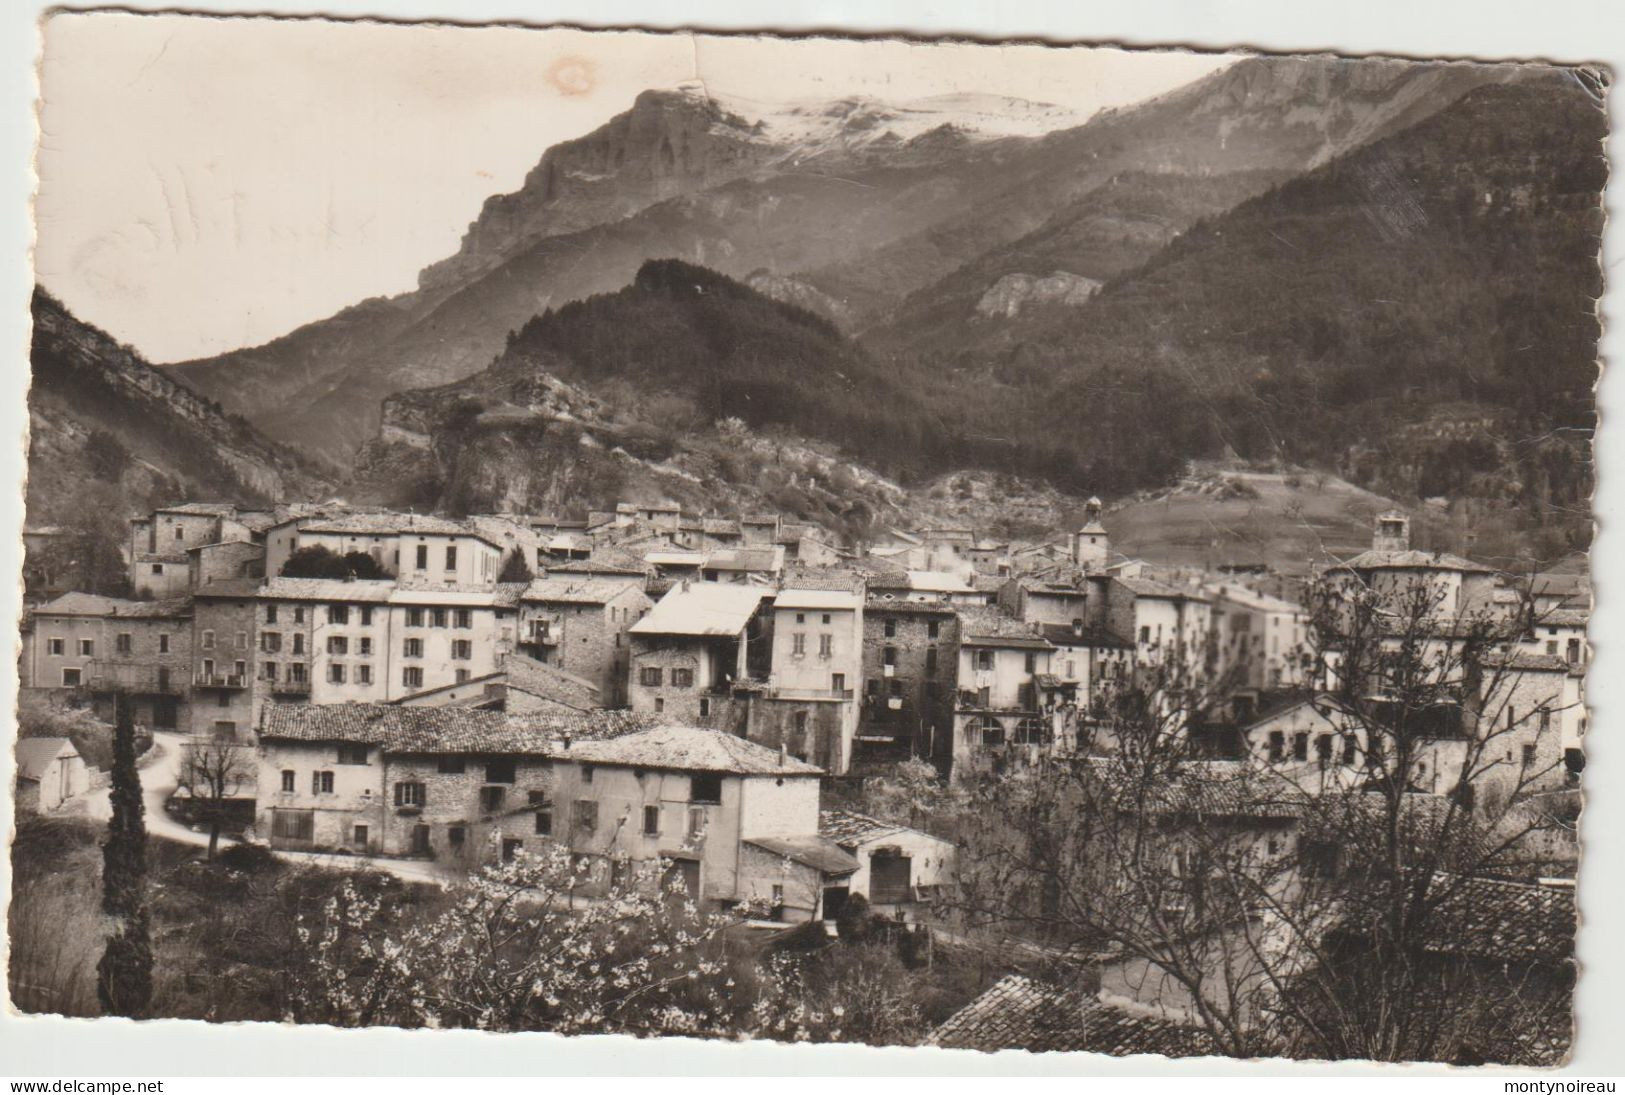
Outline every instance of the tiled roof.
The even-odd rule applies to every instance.
[[[1289,601],[1237,585],[1222,585],[1210,588],[1209,592],[1216,598],[1262,611],[1284,613],[1305,613],[1304,608]]]
[[[1050,649],[1050,643],[1039,635],[1034,625],[1013,619],[990,607],[983,608],[962,606],[957,610],[961,621],[962,644],[970,646],[983,645],[1016,646],[1040,649]]]
[[[145,563],[156,562],[183,564],[187,562],[187,553],[183,551],[178,553],[156,552],[137,552],[135,557],[137,562]]]
[[[1056,646],[1125,649],[1134,649],[1133,643],[1114,634],[1104,627],[1097,625],[1086,625],[1079,635],[1070,624],[1045,623],[1037,624],[1041,636]]]
[[[344,535],[385,536],[402,534],[464,536],[479,539],[498,547],[503,546],[489,535],[462,522],[429,515],[390,513],[357,513],[310,521],[301,527],[301,533],[323,533]]]
[[[1566,962],[1574,956],[1576,921],[1575,893],[1572,889],[1479,878],[1459,879],[1441,878],[1434,884],[1447,890],[1430,921],[1433,929],[1426,940],[1428,948],[1443,953],[1463,954],[1499,961],[1526,959],[1556,963]]]
[[[393,580],[353,580],[314,578],[274,577],[265,581],[262,596],[270,599],[289,600],[330,601],[348,603],[384,603],[390,600],[397,587]]]
[[[234,516],[238,510],[234,503],[218,503],[190,502],[173,506],[161,507],[154,512],[190,515],[213,516]]]
[[[70,591],[37,607],[35,611],[36,615],[85,616],[112,616],[119,608],[132,605],[137,602],[77,591]]]
[[[348,703],[344,704],[269,704],[265,708],[259,735],[261,739],[320,743],[351,742],[382,746],[386,752],[425,754],[448,753],[508,753],[566,757],[570,753],[562,743],[567,736],[578,750],[590,740],[638,731],[648,720],[622,712],[593,711],[576,714],[510,714],[459,707],[418,707],[381,704]]]
[[[632,767],[706,771],[747,775],[814,776],[822,774],[822,769],[735,736],[716,730],[677,726],[667,726],[606,740],[580,742],[558,754],[560,759],[589,763]]]
[[[884,821],[852,811],[840,809],[822,809],[819,815],[819,831],[821,835],[841,845],[851,847],[875,838],[902,831],[906,827]]]
[[[863,600],[859,594],[850,591],[798,588],[785,588],[775,597],[775,607],[781,609],[836,610],[852,611],[862,606]]]
[[[1493,573],[1493,569],[1454,554],[1445,552],[1431,552],[1419,550],[1383,551],[1372,549],[1361,553],[1334,568],[1356,570],[1401,569],[1447,570],[1474,573]]]
[[[731,548],[714,551],[707,556],[703,565],[706,569],[734,571],[778,571],[783,567],[784,554],[781,548]]]
[[[1588,609],[1576,608],[1560,608],[1541,613],[1537,613],[1533,622],[1535,627],[1550,626],[1586,627],[1589,623],[1590,613]]]
[[[928,1044],[944,1048],[980,1050],[986,1052],[1015,1049],[1037,1052],[1093,1052],[1113,1055],[1156,1054],[1174,1057],[1211,1055],[1217,1052],[1209,1036],[1203,1031],[1148,1016],[1133,1014],[1076,992],[1042,984],[1017,975],[1009,975],[942,1024],[928,1039]]]
[[[202,599],[239,599],[255,597],[261,594],[266,583],[260,578],[229,578],[206,582],[194,591],[194,597]],[[300,580],[298,579],[281,579],[285,580]]]
[[[1205,602],[1208,598],[1197,590],[1172,586],[1149,578],[1131,578],[1117,577],[1115,580],[1134,593],[1136,597],[1171,598],[1182,598],[1188,600]]]
[[[607,561],[601,560],[580,560],[550,564],[544,569],[547,576],[571,574],[630,576],[641,578],[646,574],[643,566]]]
[[[844,875],[856,872],[859,867],[858,861],[833,841],[818,835],[746,838],[745,842],[772,854],[812,868],[828,875]]]
[[[691,582],[671,589],[648,614],[631,626],[630,633],[649,635],[732,636],[739,634],[769,592],[761,586],[698,582]]]
[[[597,578],[541,578],[530,583],[523,593],[522,600],[532,602],[598,604],[606,603],[625,592],[629,588],[638,588],[642,585],[639,578],[628,576],[619,579]]]

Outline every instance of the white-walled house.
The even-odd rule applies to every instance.
[[[47,813],[55,810],[68,800],[87,791],[90,785],[90,775],[88,767],[69,739],[60,737],[20,738],[15,747],[17,791],[16,802],[19,809]]]
[[[820,812],[820,833],[854,858],[858,866],[844,886],[848,896],[862,895],[877,912],[891,917],[899,913],[906,919],[917,919],[922,909],[935,902],[954,881],[955,846],[951,842],[923,832],[844,809],[825,809]],[[825,917],[838,916],[841,894],[825,894]]]

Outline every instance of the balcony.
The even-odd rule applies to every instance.
[[[156,695],[181,695],[184,691],[185,674],[184,667],[172,668],[146,664],[106,661],[92,661],[85,676],[85,686],[96,692]]]
[[[783,687],[770,685],[766,691],[767,698],[777,700],[800,701],[837,701],[852,700],[855,695],[854,689],[828,689]]]
[[[286,679],[269,682],[270,691],[275,695],[309,695],[311,691],[311,682],[307,677],[298,679]]]
[[[195,688],[229,690],[241,690],[247,688],[247,677],[242,674],[225,674],[217,671],[210,673],[199,671],[193,676],[193,684]]]

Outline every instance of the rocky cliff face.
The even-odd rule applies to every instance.
[[[29,492],[31,509],[73,504],[75,481],[103,478],[125,486],[133,505],[145,504],[153,492],[174,491],[207,498],[227,497],[249,502],[266,502],[314,493],[331,484],[323,470],[258,434],[252,427],[223,413],[219,405],[179,383],[100,330],[77,319],[50,295],[39,289],[33,303],[32,383],[29,398],[32,425]]]
[[[1015,318],[1025,308],[1047,304],[1075,307],[1083,305],[1099,291],[1103,282],[1064,271],[1058,271],[1043,277],[1021,273],[1008,274],[1001,278],[983,296],[975,308],[978,315],[991,318]]]

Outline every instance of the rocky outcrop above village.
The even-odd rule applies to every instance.
[[[1014,318],[1024,309],[1032,306],[1049,304],[1076,307],[1087,303],[1101,288],[1101,281],[1064,271],[1057,271],[1047,276],[1016,273],[1006,275],[993,284],[977,303],[976,314],[991,318]]]
[[[36,291],[33,306],[31,415],[30,508],[69,505],[80,495],[72,484],[100,480],[120,485],[135,502],[154,492],[171,491],[191,496],[265,502],[314,495],[330,482],[325,471],[260,435],[249,425],[224,413],[219,405],[145,362],[137,353],[76,317],[45,291]]]

